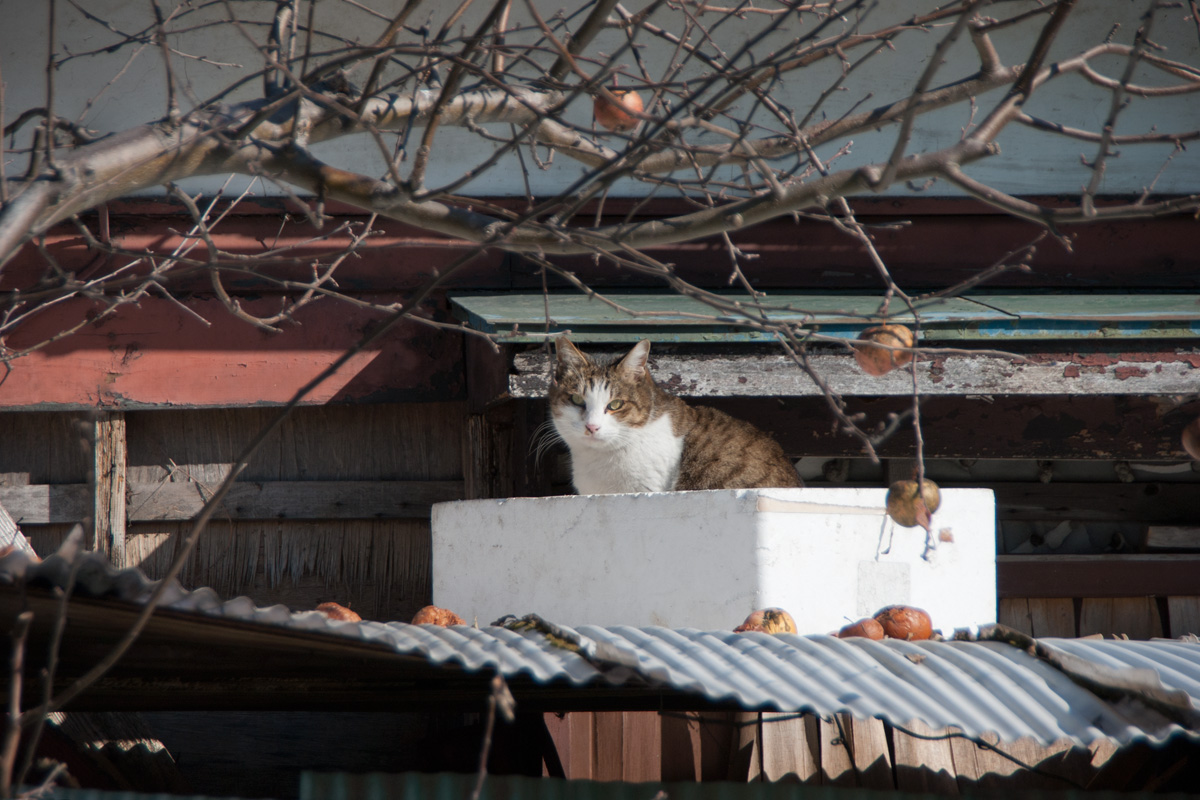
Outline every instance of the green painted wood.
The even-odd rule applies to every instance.
[[[927,341],[1098,340],[1129,338],[1200,338],[1200,295],[983,294],[918,303],[916,315],[894,300],[886,321],[913,325],[919,315],[922,338]],[[573,339],[585,342],[630,342],[641,338],[683,342],[750,342],[771,340],[774,335],[756,327],[754,320],[763,314],[746,296],[723,297],[731,306],[719,311],[698,300],[677,295],[617,293],[603,295],[605,299],[576,295],[513,294],[461,296],[452,299],[454,314],[476,330],[504,335],[511,342],[538,342],[548,333],[570,331]],[[879,315],[880,298],[871,296],[778,294],[765,296],[761,304],[771,322],[789,322],[828,336],[853,338],[864,328],[886,320]]]

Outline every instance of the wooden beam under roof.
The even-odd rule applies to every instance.
[[[1200,346],[1169,346],[1125,352],[1044,352],[1000,356],[959,351],[951,355],[923,355],[916,358],[916,389],[924,396],[1183,395],[1200,394]],[[656,355],[652,346],[650,369],[659,385],[682,397],[816,397],[823,393],[809,375],[787,355],[758,352],[687,353],[677,351]],[[865,374],[849,353],[809,356],[809,366],[822,377],[832,391],[844,397],[912,396],[914,375],[906,367],[878,377]],[[540,350],[516,354],[509,378],[509,394],[516,399],[545,397],[549,386],[549,357]]]

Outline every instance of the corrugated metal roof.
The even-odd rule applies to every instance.
[[[399,622],[333,622],[315,611],[294,612],[282,606],[257,607],[245,596],[222,602],[211,588],[188,591],[176,585],[167,594],[165,605],[172,609],[308,632],[321,632],[377,645],[398,654],[469,671],[497,671],[507,678],[530,677],[536,682],[594,686],[599,695],[613,685],[652,686],[663,692],[698,696],[717,703],[734,703],[748,710],[809,711],[825,717],[841,711],[902,726],[917,720],[935,728],[955,726],[970,738],[999,736],[1005,742],[1027,737],[1046,743],[1065,738],[1085,745],[1108,736],[1123,744],[1143,739],[1158,743],[1173,735],[1200,736],[1200,644],[1176,640],[1144,641],[1029,639],[1002,629],[981,640],[909,642],[681,629],[580,626],[572,629],[529,618],[502,626],[440,628]],[[77,593],[145,603],[153,585],[139,570],[115,570],[99,555],[87,552],[75,558]],[[21,552],[0,558],[0,581],[11,583],[19,579],[65,585],[73,562],[61,554],[36,564]]]

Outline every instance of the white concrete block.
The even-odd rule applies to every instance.
[[[933,518],[934,549],[923,559],[927,539],[923,529],[898,527],[883,513],[886,489],[802,488],[659,493],[463,501],[438,504],[433,507],[433,602],[484,625],[505,614],[536,613],[556,623],[732,629],[756,608],[778,606],[790,611],[803,633],[827,633],[891,604],[911,604],[929,611],[936,629],[947,631],[996,621],[995,508],[993,492],[985,489],[942,489],[942,505]]]

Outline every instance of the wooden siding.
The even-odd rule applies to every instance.
[[[214,519],[181,577],[186,586],[211,586],[223,597],[246,595],[262,606],[279,602],[301,610],[331,599],[350,606],[368,619],[407,619],[430,600],[429,503],[462,496],[464,403],[442,403],[299,408],[253,457],[231,502]],[[153,578],[163,573],[199,504],[222,480],[240,450],[276,412],[270,409],[145,411],[106,416],[101,432],[123,431],[124,458],[119,470],[103,472],[101,481],[93,481],[92,441],[98,422],[88,414],[0,413],[0,501],[12,510],[39,553],[54,551],[74,522],[89,524],[97,486],[114,488],[119,478],[125,502],[124,535],[105,548],[114,564],[140,567]],[[109,542],[114,526],[100,527]]]
[[[979,743],[965,738],[955,729],[934,729],[915,721],[905,725],[890,725],[876,719],[862,721],[841,713],[826,721],[810,714],[767,712],[576,712],[544,715],[567,779],[607,781],[762,781],[946,795],[1023,790],[1119,790],[1161,786],[1191,770],[1200,769],[1200,748],[1178,739],[1161,748],[1142,744],[1119,749],[1104,741],[1085,748],[1061,741],[1045,745],[1029,740]],[[631,736],[637,736],[637,746],[631,748]]]

